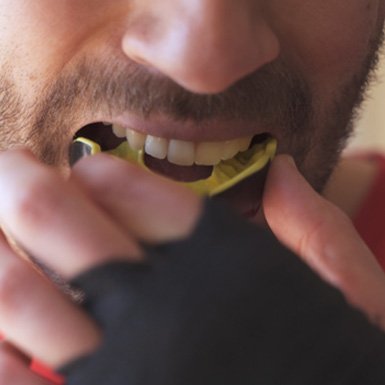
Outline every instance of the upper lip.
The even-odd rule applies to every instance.
[[[82,126],[100,121],[107,122],[137,131],[144,134],[169,139],[176,139],[184,141],[200,142],[213,141],[223,141],[230,140],[242,137],[253,136],[264,133],[267,133],[279,139],[276,133],[265,127],[261,127],[257,122],[252,122],[233,120],[206,120],[199,122],[188,120],[182,121],[174,120],[166,116],[152,116],[148,118],[143,118],[129,113],[125,113],[112,117],[102,117],[96,120],[90,121]]]

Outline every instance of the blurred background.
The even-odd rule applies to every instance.
[[[355,152],[361,149],[366,149],[384,151],[385,153],[385,57],[383,57],[377,72],[377,78],[370,89],[368,95],[368,100],[366,101],[362,115],[356,125],[356,133],[352,139],[346,151],[349,152]]]

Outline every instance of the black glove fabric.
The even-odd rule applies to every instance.
[[[207,201],[203,216],[193,235],[188,239],[149,249],[148,264],[111,263],[88,272],[76,279],[74,283],[87,293],[86,309],[100,324],[104,330],[104,341],[99,351],[67,366],[62,371],[67,377],[69,385],[279,385],[385,384],[385,338],[382,332],[370,324],[362,314],[348,306],[341,294],[323,282],[295,256],[279,244],[270,233],[247,222],[215,202]]]

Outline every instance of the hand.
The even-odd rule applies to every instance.
[[[265,191],[263,205],[266,218],[271,228],[280,241],[297,254],[323,278],[343,292],[350,304],[360,309],[375,323],[385,330],[385,275],[375,258],[358,234],[350,220],[343,212],[319,195],[312,189],[300,174],[290,157],[283,155],[275,159],[270,170]]]
[[[72,277],[98,264],[118,258],[137,262],[143,258],[138,241],[159,242],[187,236],[193,228],[201,212],[201,200],[194,194],[175,183],[148,173],[117,159],[102,155],[81,161],[75,168],[71,178],[67,183],[52,170],[36,161],[28,152],[12,151],[0,155],[0,184],[3,188],[0,203],[0,220],[24,248],[67,278]],[[269,224],[280,239],[300,255],[327,280],[342,290],[350,302],[364,310],[372,317],[382,317],[384,311],[376,293],[382,292],[384,285],[383,273],[354,230],[349,220],[334,207],[313,192],[284,157],[278,157],[273,164],[267,184],[264,207]],[[27,263],[18,258],[3,239],[0,243],[0,328],[17,349],[1,348],[0,384],[5,377],[5,383],[42,385],[47,383],[28,372],[25,356],[33,356],[53,366],[59,366],[97,348],[102,337],[98,326]]]
[[[143,258],[138,241],[158,242],[187,236],[195,224],[201,209],[201,201],[195,194],[178,185],[160,177],[152,175],[117,159],[102,155],[87,159],[79,163],[69,181],[65,181],[52,169],[39,163],[28,151],[14,150],[0,154],[0,221],[17,242],[32,255],[42,261],[68,279],[99,264],[116,259],[123,259],[134,262]],[[28,371],[28,357],[34,357],[54,367],[62,365],[96,349],[102,338],[99,328],[84,312],[59,291],[27,262],[18,257],[2,236],[0,240],[0,329],[15,348],[3,344],[0,350],[0,383],[43,385],[47,383]]]

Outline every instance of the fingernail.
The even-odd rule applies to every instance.
[[[293,173],[294,171],[295,175],[298,171],[296,164],[292,156],[291,156],[287,154],[280,154],[274,159],[273,163],[273,167],[275,171],[274,173],[278,172],[278,174],[282,177],[286,176],[286,181]]]
[[[279,191],[282,196],[289,197],[291,200],[301,193],[300,192],[307,184],[304,179],[300,172],[299,172],[293,157],[287,154],[284,154],[277,156],[271,170],[270,175],[267,186],[269,187],[270,194],[274,194]]]
[[[297,169],[297,167],[294,159],[291,155],[287,154],[282,154],[281,156],[282,160],[283,160],[288,164],[292,166],[296,169]]]

